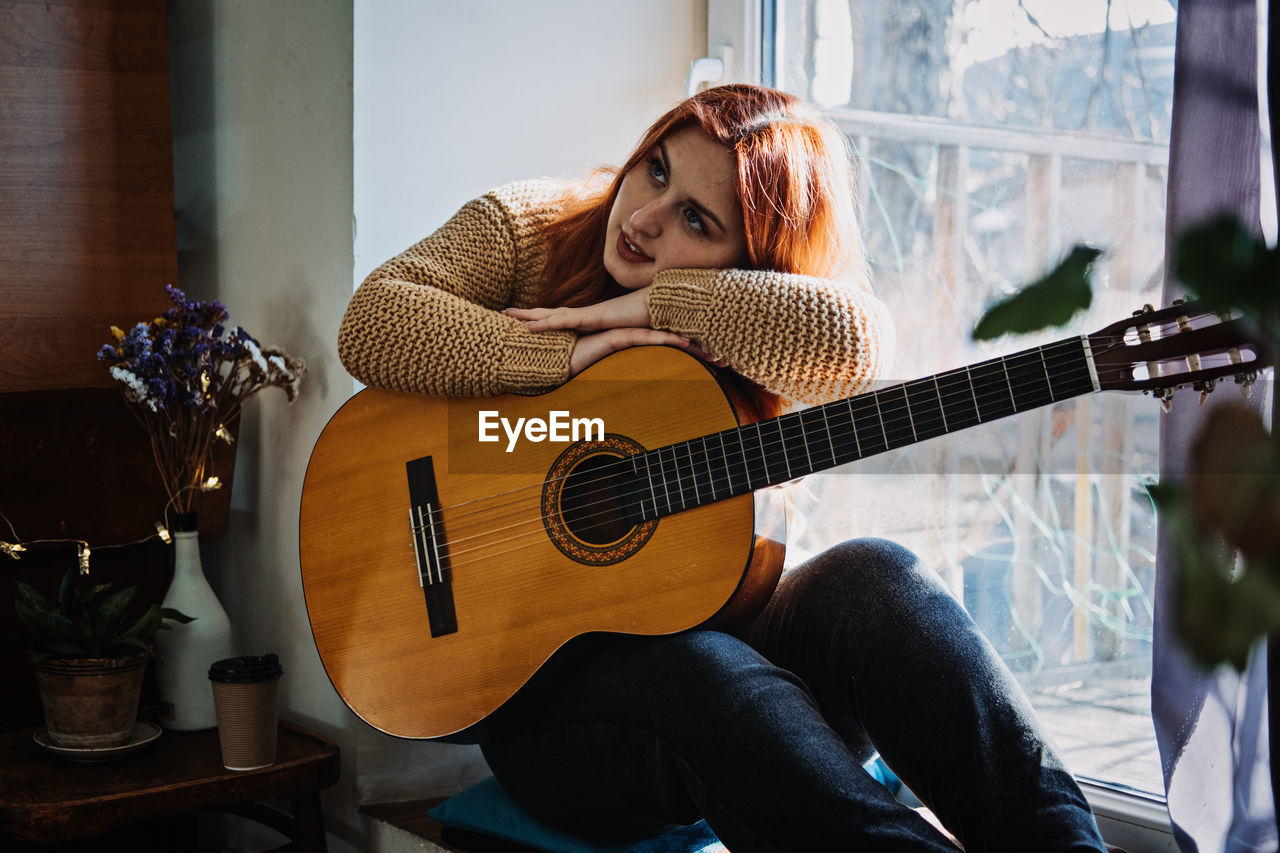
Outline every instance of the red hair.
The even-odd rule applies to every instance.
[[[855,209],[848,146],[836,128],[807,104],[784,92],[756,86],[734,84],[709,88],[681,102],[651,126],[625,164],[613,173],[607,185],[592,179],[568,197],[563,216],[549,226],[544,304],[581,306],[623,293],[603,267],[606,224],[624,175],[644,161],[651,151],[675,132],[691,126],[698,127],[734,154],[738,176],[736,189],[743,212],[749,263],[752,268],[847,280],[864,289],[869,286]]]

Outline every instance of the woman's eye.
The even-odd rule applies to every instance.
[[[661,183],[666,183],[666,174],[664,166],[658,158],[654,158],[649,161],[649,170],[651,178]]]
[[[697,211],[691,208],[685,208],[685,217],[687,222],[691,228],[700,233],[705,233],[705,226],[700,216]]]

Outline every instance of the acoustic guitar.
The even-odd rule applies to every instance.
[[[1190,305],[1142,312],[1099,331],[820,406],[748,423],[742,398],[703,361],[671,347],[625,349],[600,361],[566,384],[543,395],[445,399],[368,389],[358,392],[333,416],[316,443],[306,473],[300,513],[300,560],[307,609],[319,655],[336,690],[356,714],[378,730],[409,738],[445,737],[482,720],[505,702],[570,638],[593,631],[657,636],[703,626],[732,626],[752,617],[773,592],[784,552],[771,485],[1087,393],[1110,389],[1147,392],[1166,398],[1180,385],[1209,389],[1222,376],[1250,382],[1271,358],[1251,342],[1241,321],[1198,314]]]

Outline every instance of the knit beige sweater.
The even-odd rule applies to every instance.
[[[566,381],[576,333],[568,331],[530,333],[522,322],[498,313],[505,307],[539,307],[546,255],[544,227],[558,215],[563,186],[548,180],[507,184],[467,204],[436,232],[373,270],[354,294],[339,330],[339,356],[350,373],[366,385],[441,396],[484,396],[545,391]],[[892,328],[884,305],[865,291],[816,278],[770,272],[734,270],[665,270],[646,291],[652,327],[684,335],[746,377],[785,398],[812,404],[861,392],[882,372],[890,355]]]

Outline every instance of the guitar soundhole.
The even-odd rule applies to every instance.
[[[626,518],[619,493],[619,477],[631,468],[625,459],[644,450],[637,442],[618,434],[607,434],[602,441],[575,443],[565,450],[552,466],[544,483],[541,504],[544,527],[551,540],[562,553],[580,563],[603,565],[619,562],[640,550],[656,529],[657,519],[637,523]]]
[[[560,496],[561,513],[565,524],[573,536],[586,544],[601,547],[611,545],[621,540],[633,527],[627,524],[622,517],[615,486],[617,456],[600,454],[585,458],[567,478]]]

